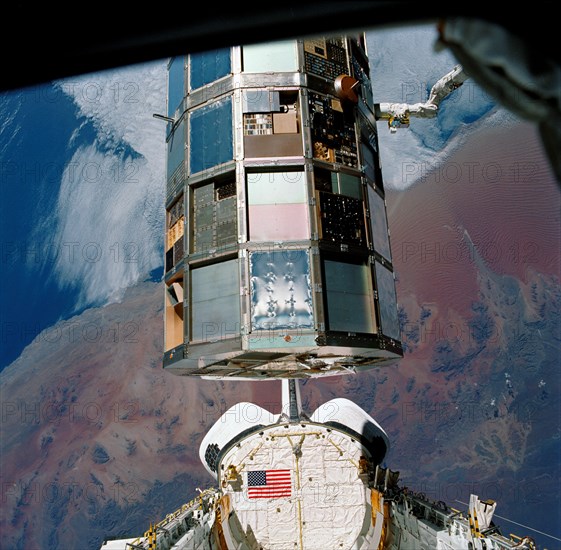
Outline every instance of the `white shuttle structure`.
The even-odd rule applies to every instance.
[[[390,444],[387,435],[378,423],[352,401],[338,398],[328,401],[309,416],[302,411],[297,379],[283,380],[283,409],[275,415],[257,405],[243,402],[235,405],[223,414],[204,437],[200,447],[201,461],[215,482],[213,488],[202,491],[182,507],[149,527],[143,535],[135,539],[108,540],[101,546],[101,550],[402,550],[535,550],[536,546],[529,537],[504,536],[492,520],[497,503],[472,495],[466,511],[457,510],[442,502],[435,502],[398,485],[399,473],[381,466]]]

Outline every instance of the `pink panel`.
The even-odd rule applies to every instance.
[[[278,204],[276,205],[252,205],[249,209],[249,233],[251,241],[279,241],[309,239],[308,204]]]

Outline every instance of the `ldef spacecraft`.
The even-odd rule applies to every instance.
[[[390,362],[402,356],[393,269],[369,67],[363,35],[288,41],[272,44],[235,47],[173,58],[169,63],[167,198],[165,273],[165,337],[164,368],[176,374],[235,379],[304,378],[341,374]]]

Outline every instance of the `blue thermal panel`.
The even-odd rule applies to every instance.
[[[309,257],[307,250],[285,250],[269,252],[254,252],[250,254],[251,296],[251,308],[252,330],[294,329],[303,328],[313,328],[313,315]]]
[[[356,264],[325,260],[324,264],[325,274],[325,285],[327,300],[328,330],[358,333],[375,333],[374,306],[370,269],[366,264]]]
[[[173,57],[170,63],[168,73],[168,116],[172,117],[179,106],[185,95],[184,76],[184,56]]]
[[[368,197],[370,212],[370,222],[372,234],[373,244],[375,251],[382,255],[386,260],[391,261],[391,253],[388,233],[388,229],[385,205],[384,200],[371,186],[367,186],[368,190]]]
[[[378,262],[375,262],[375,267],[381,322],[383,334],[397,340],[401,339],[397,312],[397,302],[394,277],[391,271]]]
[[[191,298],[192,310],[191,327],[192,341],[198,342],[219,340],[234,337],[240,333],[240,290],[238,270],[238,259],[218,263],[191,270]]]
[[[185,148],[184,121],[182,120],[177,126],[174,132],[169,138],[167,145],[168,147],[167,170],[167,178],[170,178],[184,160]]]
[[[243,47],[243,68],[244,72],[253,73],[278,72],[294,72],[298,70],[296,43],[295,39],[264,44],[256,44]]]
[[[232,101],[230,96],[191,112],[190,117],[190,173],[193,174],[233,159]]]
[[[193,90],[215,81],[227,75],[231,72],[231,59],[230,48],[201,52],[190,55],[190,88]]]

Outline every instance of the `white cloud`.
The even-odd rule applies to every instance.
[[[165,111],[166,99],[166,75],[165,62],[161,62],[132,66],[116,70],[84,76],[60,82],[59,85],[64,92],[71,96],[79,108],[81,114],[91,120],[96,127],[100,144],[118,147],[121,143],[127,143],[133,149],[145,157],[152,168],[162,174],[165,166],[164,124],[152,117],[152,113],[161,113]]]
[[[22,105],[21,99],[17,98],[14,102],[9,102],[0,97],[0,158],[4,158],[6,152],[12,144],[14,140],[18,139],[21,132],[21,126],[18,122],[19,113]]]
[[[54,255],[54,272],[61,288],[74,287],[80,291],[77,308],[119,300],[125,289],[162,264],[161,247],[163,236],[163,212],[165,177],[165,125],[151,116],[165,111],[166,73],[164,61],[91,75],[59,82],[58,86],[75,101],[82,118],[68,145],[76,149],[63,174],[54,215],[40,225],[44,234],[43,240]],[[93,124],[95,137],[85,138]]]
[[[157,242],[161,237],[161,228],[152,222],[146,211],[146,202],[149,197],[155,198],[154,186],[157,182],[153,176],[148,162],[144,157],[131,158],[116,151],[101,152],[98,142],[78,149],[64,171],[56,209],[56,225],[52,242],[57,243],[54,269],[61,287],[78,287],[81,293],[77,308],[118,300],[126,288],[162,262]],[[162,201],[153,201],[161,207]]]

